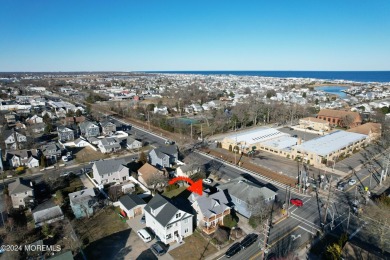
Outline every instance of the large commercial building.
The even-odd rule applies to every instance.
[[[315,166],[319,166],[322,164],[326,164],[333,163],[342,158],[347,156],[348,154],[352,154],[355,149],[360,149],[367,141],[367,135],[339,130],[330,134],[316,138],[293,147],[291,159],[296,159],[294,158],[299,157],[304,160],[304,162],[311,164]]]
[[[362,124],[362,119],[359,113],[357,112],[339,110],[327,109],[323,109],[318,112],[317,118],[320,119],[328,121],[331,126],[350,127],[355,127]]]
[[[289,134],[283,133],[275,129],[271,128],[262,128],[253,130],[230,135],[224,138],[221,143],[223,149],[230,150],[230,151],[237,150],[240,152],[247,153],[252,150],[259,150],[262,145],[261,144],[267,141],[283,137],[289,137]]]

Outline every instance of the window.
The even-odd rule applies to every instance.
[[[123,181],[127,180],[126,179],[126,177],[123,177]]]
[[[185,231],[185,233],[188,233],[188,228],[186,228]]]
[[[27,191],[25,193],[27,196]]]
[[[170,239],[172,236],[173,235],[169,234],[166,236],[166,239]]]
[[[167,226],[167,229],[169,229],[173,226],[171,224]]]
[[[181,213],[177,213],[176,216],[176,218],[180,218],[181,217]]]
[[[24,200],[20,200],[20,203],[24,202],[22,201]]]

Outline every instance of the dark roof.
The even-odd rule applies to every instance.
[[[19,178],[14,181],[16,182],[13,182],[8,185],[9,193],[11,194],[22,193],[28,191],[33,190],[33,189],[30,185],[30,181],[24,180],[21,178]]]
[[[134,194],[127,194],[119,198],[119,200],[123,205],[125,208],[129,210],[139,205],[147,204],[145,202],[145,201],[136,195]]]
[[[176,145],[170,145],[166,146],[162,146],[155,149],[157,155],[158,153],[159,152],[169,155],[176,155],[174,154],[178,153],[178,149]]]
[[[152,200],[145,206],[144,210],[151,214],[164,228],[170,221],[177,212],[179,209],[176,207],[164,197],[158,194],[152,198]],[[161,206],[162,208],[159,213],[155,216],[153,215],[151,211],[160,208]]]
[[[94,163],[98,172],[99,175],[103,175],[109,173],[120,171],[121,169],[125,167],[126,163],[124,159],[111,159],[109,160],[104,160],[98,161]]]

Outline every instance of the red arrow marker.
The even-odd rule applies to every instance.
[[[195,193],[200,195],[201,196],[202,196],[203,190],[203,185],[202,180],[199,180],[195,182],[190,179],[191,178],[185,177],[178,177],[171,179],[169,182],[171,185],[177,182],[178,181],[185,181],[191,185],[186,189],[188,190]]]

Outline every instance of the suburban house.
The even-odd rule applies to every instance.
[[[112,137],[108,137],[99,140],[98,145],[99,148],[102,153],[110,153],[119,151],[121,148],[121,146],[119,142],[116,138]]]
[[[102,134],[105,135],[113,135],[116,131],[116,125],[113,123],[109,121],[103,121],[99,123],[101,124],[100,125],[102,129]]]
[[[126,163],[125,160],[121,159],[115,160],[117,159],[111,159],[109,160],[102,160],[95,162],[92,167],[93,173],[93,177],[99,185],[110,183],[121,183],[129,180],[129,168],[125,167]]]
[[[125,212],[127,217],[131,219],[135,217],[144,213],[144,208],[146,205],[145,201],[139,197],[135,194],[127,194],[119,198],[118,202],[119,206],[123,212]]]
[[[26,123],[31,124],[43,123],[43,118],[37,115],[34,115],[26,119]]]
[[[219,225],[223,225],[223,221],[224,217],[230,214],[231,207],[229,205],[230,203],[223,190],[221,190],[215,193],[211,194],[207,193],[210,191],[205,190],[201,197],[193,192],[188,198],[192,206],[196,213],[197,226],[202,229],[202,231],[209,235],[209,234],[214,233]]]
[[[148,188],[154,188],[154,186],[155,185],[148,185],[150,184],[150,180],[152,179],[154,175],[163,175],[163,172],[153,166],[148,163],[145,163],[138,171],[138,181]],[[160,185],[156,185],[155,187],[158,187],[162,185]]]
[[[316,118],[328,121],[331,126],[336,126],[352,128],[362,124],[362,119],[359,113],[357,112],[339,110],[327,109],[321,109],[318,114]]]
[[[149,152],[149,161],[151,165],[161,168],[168,167],[170,167],[178,161],[178,149],[176,145],[167,145],[169,146],[164,146],[154,149],[153,150]]]
[[[41,149],[40,149],[42,153],[45,157],[48,164],[48,165],[56,163],[61,157],[62,151],[60,147],[57,143],[53,142],[46,144],[41,146]]]
[[[81,117],[65,117],[62,121],[63,124],[67,126],[72,125],[78,124],[83,122],[87,119],[83,116],[79,116]]]
[[[99,126],[95,123],[90,121],[85,121],[81,123],[80,122],[79,126],[81,134],[82,135],[88,138],[89,137],[95,137],[100,135],[100,130]]]
[[[63,126],[59,126],[57,127],[58,137],[60,142],[64,142],[71,141],[75,139],[75,135],[73,129]]]
[[[126,140],[126,148],[129,149],[137,149],[142,148],[142,142],[139,141],[131,137],[127,137]]]
[[[9,113],[5,115],[4,116],[7,123],[7,124],[11,125],[16,123],[16,114],[11,112],[12,113]]]
[[[35,228],[40,227],[44,225],[46,223],[48,224],[64,219],[64,215],[60,207],[53,202],[52,200],[49,200],[37,206],[33,211],[33,218],[35,222]]]
[[[31,132],[37,134],[43,133],[45,129],[45,126],[47,126],[43,123],[38,123],[28,126],[28,129],[31,129]]]
[[[176,172],[176,176],[178,176],[189,177],[199,172],[201,168],[200,169],[200,165],[188,164],[184,164],[186,165],[182,165],[178,167],[177,166]]]
[[[9,195],[11,198],[13,208],[27,207],[32,205],[34,202],[34,190],[32,182],[18,178],[13,182],[8,185]]]
[[[30,150],[24,150],[10,151],[6,151],[6,162],[7,160],[9,166],[13,168],[16,168],[20,166],[25,166],[29,168],[39,167],[39,162],[38,158],[39,158],[38,154],[38,150],[34,149]]]
[[[175,241],[180,243],[185,237],[190,236],[193,232],[193,215],[185,211],[178,208],[171,202],[166,198],[158,194],[157,193],[149,202],[144,209],[145,214],[146,226],[151,228],[154,232],[161,240],[163,243],[168,244]]]
[[[274,200],[277,194],[273,191],[266,187],[262,187],[242,177],[239,177],[217,187],[218,190],[227,192],[229,196],[230,201],[234,206],[235,211],[247,218],[250,218],[252,214],[250,203],[261,197],[266,202],[270,202]]]
[[[94,211],[94,207],[96,206],[97,202],[96,196],[95,192],[93,188],[88,188],[90,189],[86,189],[74,192],[69,194],[69,197],[70,205],[74,214],[76,218],[89,217],[93,215]]]
[[[329,121],[326,121],[326,120],[313,117],[307,117],[299,120],[299,124],[300,128],[306,129],[311,128],[312,130],[324,132],[330,130],[330,126]]]
[[[6,149],[13,150],[23,149],[26,146],[27,142],[27,137],[24,135],[18,132],[13,129],[14,130],[9,130],[3,131],[3,135],[5,144],[6,145]]]

